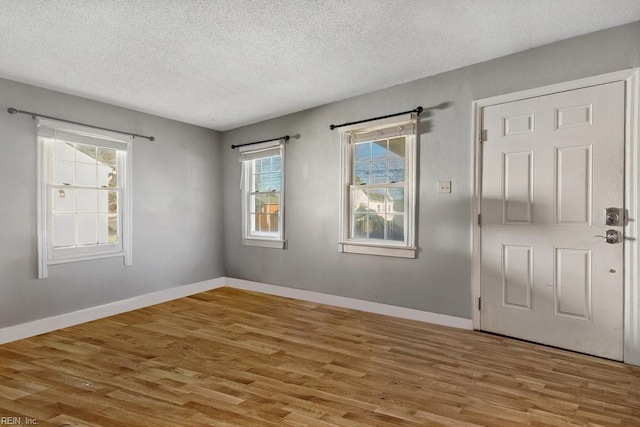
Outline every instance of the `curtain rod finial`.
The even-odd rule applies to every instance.
[[[7,109],[7,112],[10,114],[17,114],[18,112],[18,110],[12,107],[11,107]]]
[[[337,126],[332,124],[328,127],[330,127],[330,130],[334,130],[336,127]]]
[[[418,106],[416,109],[416,111],[418,115],[422,113],[424,109],[423,108],[422,106]]]
[[[148,138],[150,141],[155,141],[155,137],[151,136]]]

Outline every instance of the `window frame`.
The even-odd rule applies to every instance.
[[[340,129],[340,156],[341,164],[339,233],[338,252],[352,253],[407,258],[416,258],[417,248],[415,244],[416,234],[415,220],[417,200],[417,136],[418,116],[414,113],[348,126]],[[393,133],[385,136],[386,131],[406,125],[411,123],[414,131],[405,133],[405,180],[402,186],[391,183],[366,185],[373,188],[377,187],[386,188],[395,187],[404,188],[405,227],[404,232],[404,241],[399,241],[375,239],[361,239],[351,237],[353,224],[351,215],[353,207],[352,189],[356,184],[354,183],[355,151],[356,142],[352,142],[352,136],[358,133],[365,134],[380,132],[380,139],[394,139]],[[375,137],[370,140],[375,141]]]
[[[276,140],[276,141],[258,144],[250,147],[240,148],[241,155],[249,155],[251,159],[240,159],[242,166],[242,183],[241,187],[242,199],[242,245],[281,249],[286,249],[287,243],[285,236],[285,165],[286,165],[284,144],[284,140]],[[269,158],[279,156],[281,160],[280,171],[280,177],[281,181],[279,195],[278,222],[278,231],[276,236],[253,234],[251,224],[251,214],[250,210],[252,206],[250,199],[252,195],[257,194],[269,194],[268,193],[252,191],[255,166],[255,160]],[[275,155],[271,154],[275,148],[279,153]],[[260,152],[265,152],[265,156],[260,156]]]
[[[132,233],[132,140],[131,136],[51,119],[37,118],[37,184],[38,278],[48,278],[48,266],[66,263],[114,257],[123,257],[125,266],[132,265]],[[53,183],[52,170],[52,163],[54,159],[54,146],[59,132],[76,141],[67,141],[63,136],[58,140],[97,147],[116,148],[117,181],[117,186],[110,190],[118,192],[118,230],[119,238],[117,243],[88,244],[80,247],[54,248],[52,228],[53,224],[53,209],[52,190],[61,186]],[[75,189],[92,188],[74,184],[64,188]]]

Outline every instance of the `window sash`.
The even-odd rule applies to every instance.
[[[280,232],[282,224],[280,212],[281,202],[281,192],[277,191],[263,192],[254,192],[256,191],[247,193],[248,198],[247,227],[248,237],[253,238],[259,238],[280,239]],[[278,204],[278,213],[264,212],[258,212],[255,203],[255,196],[262,196],[260,195],[269,196],[273,195],[277,196]],[[272,216],[277,216],[277,230],[273,231],[256,230],[255,223],[257,216],[265,216],[269,218]],[[267,223],[269,228],[271,228],[271,222],[270,219]]]
[[[349,186],[349,240],[360,242],[378,243],[384,245],[392,245],[407,246],[407,230],[408,224],[407,219],[407,212],[409,208],[409,201],[406,196],[408,187],[406,183],[390,183],[388,184],[354,185]],[[355,190],[387,190],[390,189],[403,189],[403,212],[393,213],[387,213],[387,206],[385,206],[385,211],[382,215],[385,222],[384,227],[384,233],[383,238],[359,237],[356,236],[356,215],[366,214],[370,217],[371,211],[361,212],[356,212],[355,199],[353,196]],[[403,235],[403,240],[396,240],[388,239],[388,215],[402,215]],[[376,215],[380,216],[380,212],[375,212]],[[385,204],[389,203],[385,199]],[[366,233],[369,234],[368,228]]]
[[[406,136],[400,137],[397,136],[389,138],[381,138],[365,141],[350,145],[350,164],[351,170],[349,183],[354,184],[358,177],[358,166],[365,166],[366,175],[368,176],[368,182],[359,183],[359,185],[368,185],[373,184],[376,169],[373,167],[376,164],[384,163],[384,177],[386,182],[377,182],[381,184],[396,183],[401,183],[406,181],[407,160],[406,151],[407,143]],[[370,144],[369,158],[361,160],[357,159],[357,152],[359,148],[364,146],[365,143]],[[392,141],[402,139],[402,155],[392,155]],[[374,158],[374,147],[380,147],[380,142],[385,142],[384,152],[384,156],[376,155]],[[392,167],[394,162],[399,162],[403,165],[401,169],[395,169]],[[400,170],[402,174],[402,180],[396,174],[395,181],[392,177],[395,170],[397,174]]]
[[[103,248],[92,252],[110,252],[122,250],[122,211],[120,207],[122,199],[123,189],[119,188],[89,187],[85,187],[69,185],[48,185],[51,206],[47,220],[47,230],[50,237],[48,244],[48,248],[52,258],[57,258],[58,253],[62,252],[71,252],[71,249],[76,249],[84,251],[90,246],[95,246]],[[99,200],[96,200],[96,211],[82,212],[78,212],[78,193],[75,193],[74,212],[54,212],[54,190],[64,190],[68,191],[79,190],[97,191],[96,196],[99,196],[99,192],[115,193],[118,207],[116,212],[109,212],[108,206],[106,211],[100,211]],[[111,217],[115,217],[116,221],[116,242],[109,242],[109,232],[107,227],[107,242],[100,242],[99,230],[96,229],[96,243],[79,244],[78,225],[78,217],[97,216],[99,222],[100,216],[106,216],[108,223]],[[54,216],[60,217],[65,216],[74,218],[75,235],[73,239],[74,243],[62,246],[54,246],[55,233],[54,224]],[[107,204],[109,195],[107,193]],[[99,226],[98,221],[95,227]]]

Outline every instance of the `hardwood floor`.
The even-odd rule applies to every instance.
[[[29,417],[42,425],[93,426],[305,426],[487,425],[492,426],[640,425],[640,368],[486,334],[450,328],[221,287],[213,291],[0,346],[0,417],[19,417],[25,426]]]

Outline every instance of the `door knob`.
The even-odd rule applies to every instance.
[[[608,244],[616,244],[621,242],[621,234],[619,231],[613,230],[607,230],[605,236],[599,235],[593,236],[596,237],[600,237],[605,239]]]

